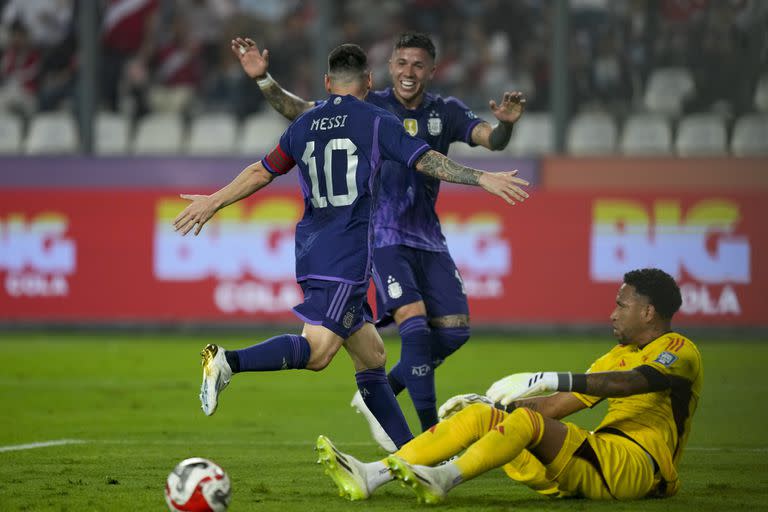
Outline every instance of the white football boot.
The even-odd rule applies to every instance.
[[[370,494],[367,483],[366,469],[360,461],[350,455],[340,452],[327,437],[320,435],[317,440],[316,447],[318,454],[317,463],[323,465],[324,471],[335,483],[339,491],[339,495],[353,501],[368,499]]]
[[[203,371],[203,378],[199,397],[201,402],[201,407],[204,413],[208,416],[212,415],[216,410],[218,403],[218,396],[220,392],[224,390],[231,380],[232,375],[232,371],[225,357],[225,350],[221,347],[214,344],[209,344],[201,351]]]
[[[356,391],[350,404],[358,413],[363,415],[369,426],[370,431],[373,438],[383,449],[389,453],[393,453],[397,451],[397,447],[385,431],[376,418],[366,405],[359,391]]]

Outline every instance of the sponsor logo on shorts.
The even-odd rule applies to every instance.
[[[400,283],[396,281],[394,277],[390,275],[387,279],[387,292],[388,296],[392,299],[397,299],[401,297],[403,293],[402,287],[401,287]]]
[[[671,366],[678,358],[678,356],[666,351],[660,353],[654,362],[659,363],[666,367]]]

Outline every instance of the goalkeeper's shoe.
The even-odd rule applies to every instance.
[[[209,416],[215,412],[218,404],[218,395],[224,390],[231,380],[232,375],[232,371],[225,357],[225,350],[221,347],[214,344],[209,344],[201,351],[203,371],[203,378],[199,397],[201,402],[201,407],[204,413]]]
[[[397,447],[394,443],[365,403],[359,391],[356,391],[350,404],[358,413],[363,415],[369,426],[370,431],[373,438],[383,449],[389,453],[393,453],[397,451]]]
[[[370,493],[368,489],[366,473],[364,465],[352,456],[340,452],[327,437],[320,435],[317,440],[316,447],[318,454],[317,463],[323,465],[325,473],[333,480],[337,487],[340,495],[352,501],[368,499]]]
[[[446,491],[426,473],[432,468],[424,466],[411,465],[395,455],[391,455],[384,461],[395,480],[399,480],[402,486],[413,490],[419,503],[432,504],[436,504],[441,502],[445,499]]]

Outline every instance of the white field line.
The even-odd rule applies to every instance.
[[[38,442],[25,444],[15,445],[0,446],[0,452],[6,452],[24,450],[72,444],[81,444],[87,441],[72,439],[62,439],[60,440],[55,440]]]

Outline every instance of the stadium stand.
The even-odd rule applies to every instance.
[[[181,119],[177,114],[159,113],[149,115],[139,120],[133,145],[133,153],[143,155],[163,155],[180,153],[184,136],[184,127]]]
[[[662,115],[645,113],[632,115],[625,121],[619,145],[621,154],[630,156],[663,156],[672,154],[672,132],[670,122]]]
[[[262,155],[273,148],[278,142],[280,137],[289,124],[287,120],[280,115],[270,110],[270,111],[254,114],[245,119],[242,131],[242,136],[238,144],[239,153],[246,155]]]
[[[644,96],[644,106],[649,112],[671,115],[677,115],[681,113],[683,105],[683,101],[693,93],[695,88],[693,77],[691,73],[687,68],[679,67],[666,67],[656,69],[651,72],[646,85]]]
[[[98,155],[122,155],[128,152],[130,137],[130,123],[124,116],[109,112],[99,112],[96,117],[95,121],[94,142],[94,152]]]
[[[549,113],[526,112],[520,120],[515,126],[512,137],[508,146],[508,152],[515,156],[525,156],[546,154],[552,151],[554,146],[553,131],[551,116]]]
[[[676,151],[679,156],[717,156],[726,154],[726,132],[725,123],[719,115],[703,113],[704,114],[692,114],[683,118],[679,123],[675,146]]]
[[[617,129],[614,121],[609,114],[598,112],[590,112],[576,115],[572,120],[568,128],[566,139],[566,145],[568,153],[579,156],[584,155],[601,155],[614,153],[617,140]]]
[[[237,133],[237,122],[233,115],[227,114],[203,114],[192,121],[187,147],[187,153],[191,155],[230,155],[234,152]]]
[[[0,154],[12,154],[17,153],[21,150],[22,134],[22,123],[18,117],[9,113],[0,112]]]
[[[768,114],[748,114],[739,118],[735,123],[731,141],[731,151],[734,156],[763,156],[768,155]]]
[[[31,120],[28,134],[25,145],[25,153],[30,154],[72,154],[78,151],[79,138],[76,124],[73,116],[65,112],[46,112],[35,115]]]

